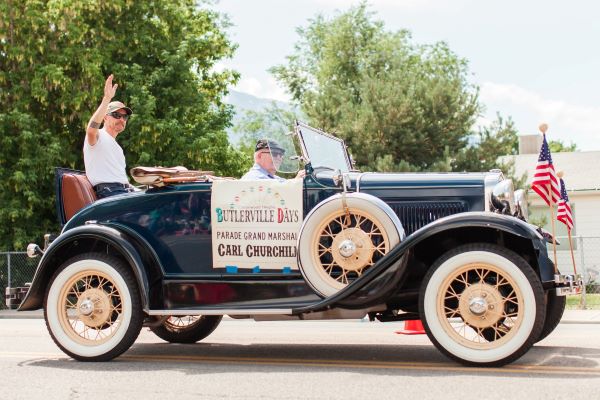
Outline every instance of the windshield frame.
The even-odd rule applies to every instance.
[[[307,124],[300,121],[296,121],[295,132],[299,139],[304,160],[307,164],[310,163],[313,168],[318,167],[329,167],[335,170],[334,166],[320,165],[314,165],[305,142],[303,134],[302,129],[307,129],[336,142],[340,145],[343,152],[344,160],[346,164],[346,169],[340,172],[349,172],[353,170],[349,155],[347,146],[343,140],[325,132],[319,129],[312,127]]]

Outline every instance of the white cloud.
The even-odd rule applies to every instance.
[[[254,78],[241,78],[235,89],[241,92],[247,93],[257,97],[264,97],[259,95],[261,92],[262,86],[258,79]]]
[[[269,76],[264,81],[253,77],[245,77],[241,78],[238,84],[235,88],[235,90],[249,94],[261,98],[270,99],[285,102],[290,102],[290,97],[282,87],[280,87],[276,80],[273,77]]]
[[[512,116],[520,133],[532,133],[536,131],[539,124],[545,122],[549,124],[548,136],[549,140],[561,140],[566,143],[575,142],[580,150],[600,150],[600,107],[594,107],[571,104],[561,100],[546,98],[539,94],[513,84],[502,84],[490,82],[485,82],[481,87],[480,98],[487,107],[489,115],[494,115],[497,110],[504,116]]]
[[[371,10],[390,9],[398,11],[420,11],[434,9],[438,10],[454,3],[450,1],[447,5],[445,2],[437,2],[430,0],[370,0],[368,3]],[[357,6],[362,0],[313,0],[320,10],[333,9],[347,10],[352,6]]]

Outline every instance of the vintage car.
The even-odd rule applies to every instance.
[[[65,170],[57,171],[57,208],[63,231],[41,249],[33,243],[28,249],[30,256],[43,255],[29,288],[7,288],[7,304],[23,310],[44,309],[45,322],[54,341],[68,355],[81,361],[104,361],[119,356],[133,344],[144,325],[163,339],[175,343],[194,343],[213,333],[223,316],[261,320],[358,319],[367,317],[374,322],[421,320],[429,338],[439,350],[451,358],[467,365],[498,366],[514,361],[555,329],[565,309],[565,295],[581,292],[580,277],[560,274],[548,256],[546,244],[549,235],[526,221],[526,201],[521,197],[515,201],[512,183],[498,171],[483,173],[368,173],[355,170],[344,141],[298,121],[292,137],[303,154],[295,157],[288,151],[284,161],[303,160],[306,176],[302,179],[246,181],[203,175],[164,179],[158,174],[153,184],[138,192],[97,200],[84,175]]]

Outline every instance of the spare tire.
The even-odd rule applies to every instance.
[[[404,231],[398,217],[386,203],[375,197],[361,192],[335,195],[318,204],[307,216],[301,228],[298,244],[298,254],[300,269],[307,283],[320,295],[326,297],[333,295],[358,278],[404,238]]]

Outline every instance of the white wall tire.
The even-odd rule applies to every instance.
[[[44,315],[49,332],[54,341],[65,353],[78,360],[85,361],[106,361],[118,356],[131,346],[139,334],[143,320],[137,285],[131,271],[118,259],[103,254],[89,253],[74,258],[64,263],[52,279],[46,294],[44,305]]]
[[[342,195],[335,195],[323,201],[310,212],[303,223],[298,242],[298,258],[302,274],[309,285],[319,294],[325,297],[333,295],[360,276],[404,238],[404,231],[398,218],[388,205],[376,197],[361,193],[346,194],[347,214],[344,208]]]
[[[492,244],[473,244],[460,247],[445,254],[432,267],[424,278],[420,296],[420,310],[425,329],[430,339],[443,353],[460,362],[469,365],[499,366],[514,361],[526,352],[537,340],[543,328],[545,316],[543,290],[538,277],[525,260],[510,250]]]

